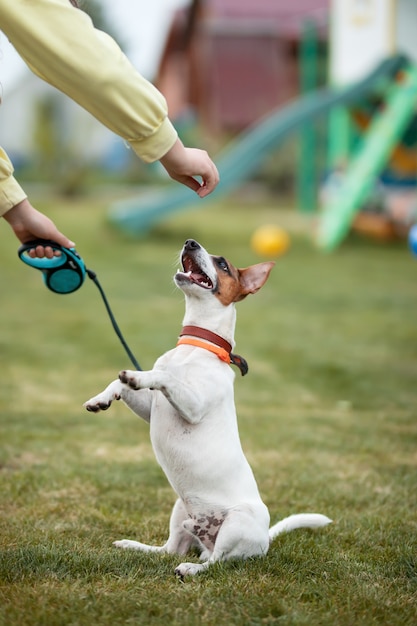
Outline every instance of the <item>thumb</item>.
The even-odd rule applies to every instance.
[[[69,239],[63,234],[61,233],[57,230],[53,237],[50,238],[58,244],[64,247],[69,248],[73,248],[75,247],[75,243]]]

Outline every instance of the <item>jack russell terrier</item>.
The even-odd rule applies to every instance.
[[[273,539],[280,533],[303,527],[320,527],[332,522],[326,516],[318,514],[291,515],[269,528],[270,515],[260,496],[252,470],[242,450],[238,432],[233,386],[234,376],[229,364],[236,364],[244,375],[248,371],[245,360],[232,353],[236,315],[235,303],[260,289],[266,281],[274,263],[264,262],[239,270],[224,258],[210,255],[196,240],[186,240],[181,255],[182,270],[176,273],[174,281],[185,295],[186,308],[181,335],[176,347],[160,357],[150,371],[124,371],[101,393],[84,403],[86,410],[95,412],[109,408],[113,400],[122,399],[131,410],[150,424],[150,437],[156,457],[178,498],[171,513],[169,537],[164,546],[152,546],[126,539],[114,542],[115,547],[151,552],[185,554],[193,547],[200,551],[200,563],[182,562],[174,571],[180,578],[206,570],[215,561],[265,555]]]

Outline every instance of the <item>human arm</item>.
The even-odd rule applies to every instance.
[[[111,130],[126,140],[142,160],[149,162],[157,160],[172,148],[178,135],[167,117],[167,109],[165,100],[155,87],[138,73],[111,37],[95,28],[87,14],[72,7],[68,0],[38,0],[34,2],[26,0],[0,0],[0,20],[1,28],[17,51],[34,73],[73,99]]]

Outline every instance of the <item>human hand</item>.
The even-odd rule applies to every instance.
[[[215,188],[219,181],[219,175],[216,167],[206,151],[194,148],[188,148],[183,145],[179,138],[174,145],[160,160],[161,163],[171,178],[187,186],[197,193],[202,198],[210,194]],[[201,182],[195,177],[201,177]]]
[[[10,225],[18,239],[23,243],[36,239],[49,239],[64,247],[70,248],[76,245],[59,231],[53,222],[46,216],[34,208],[30,203],[28,199],[25,199],[4,214],[3,216]],[[60,255],[59,251],[55,251],[50,247],[38,246],[29,252],[31,257],[43,258],[44,257],[51,258],[55,255]]]

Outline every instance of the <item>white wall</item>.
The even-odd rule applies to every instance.
[[[355,82],[363,78],[378,64],[388,57],[400,52],[408,54],[417,63],[417,0],[332,0],[331,9],[330,52],[330,80],[331,84],[346,85]]]

